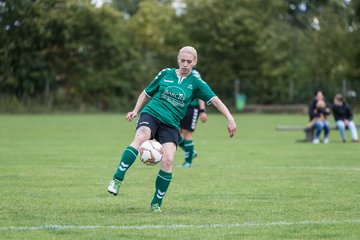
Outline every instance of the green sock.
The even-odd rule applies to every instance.
[[[113,177],[113,178],[123,181],[125,174],[128,169],[134,162],[138,154],[138,151],[134,148],[130,146],[128,146],[123,153],[121,160],[117,169]]]
[[[191,164],[192,162],[194,151],[194,145],[193,140],[184,140],[184,145],[185,157],[185,161]]]
[[[160,205],[161,205],[163,198],[170,184],[172,177],[172,173],[168,173],[161,170],[159,170],[155,183],[156,189],[152,202],[151,202],[152,204],[157,203]]]
[[[180,146],[184,151],[184,139],[182,135],[180,135],[178,141],[178,146]]]

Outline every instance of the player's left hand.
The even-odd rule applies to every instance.
[[[200,119],[202,123],[205,123],[207,120],[207,116],[206,112],[202,112],[201,114],[200,112]]]

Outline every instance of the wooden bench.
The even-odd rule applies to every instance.
[[[309,142],[312,142],[314,137],[314,128],[309,128],[305,126],[293,126],[279,125],[281,126],[276,126],[275,130],[276,129],[278,131],[303,131],[305,134],[305,139],[301,141]],[[332,127],[329,129],[333,130],[337,130],[337,128],[336,127]],[[357,129],[359,129],[360,128],[360,124],[356,124]]]

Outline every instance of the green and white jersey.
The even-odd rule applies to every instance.
[[[193,102],[192,100],[189,106],[191,107],[198,108],[199,108],[199,100],[197,99],[193,99]]]
[[[186,78],[181,78],[177,76],[175,68],[166,68],[159,72],[159,73],[155,78],[144,90],[146,95],[151,98],[150,102],[144,107],[142,111],[151,115],[163,123],[174,127],[178,130],[180,122],[185,115],[190,103],[195,99],[200,99],[209,104],[212,99],[216,96],[207,83],[202,80],[199,73],[194,69]]]

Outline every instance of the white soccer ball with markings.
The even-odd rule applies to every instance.
[[[155,165],[161,161],[163,156],[163,148],[161,144],[155,140],[147,140],[140,146],[139,151],[140,160],[145,164],[150,166]]]

